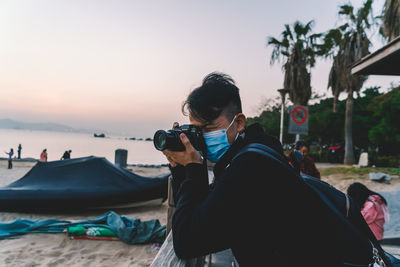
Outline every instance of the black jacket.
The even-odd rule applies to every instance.
[[[214,167],[215,183],[211,190],[208,184],[206,166],[199,164],[190,164],[185,167],[180,166],[171,169],[173,177],[173,186],[176,208],[172,224],[174,247],[177,256],[181,258],[192,258],[231,248],[240,266],[340,266],[342,251],[349,248],[340,246],[340,241],[334,232],[329,215],[301,178],[292,174],[276,163],[256,153],[245,153],[231,162],[232,158],[248,143],[262,143],[283,154],[281,145],[277,139],[265,134],[257,123],[246,128],[244,138],[238,138]]]

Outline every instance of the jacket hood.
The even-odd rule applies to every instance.
[[[385,203],[381,197],[377,195],[370,195],[368,198],[369,201],[376,202],[381,205],[384,204],[385,204]]]

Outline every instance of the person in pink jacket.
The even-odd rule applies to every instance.
[[[356,205],[360,210],[365,220],[374,234],[377,240],[380,241],[383,239],[384,227],[384,223],[387,223],[389,220],[389,214],[387,208],[387,202],[385,198],[380,194],[370,190],[364,185],[360,183],[354,183],[349,186],[347,191],[348,195],[353,199]]]
[[[40,161],[43,162],[47,162],[47,156],[48,158],[47,149],[45,149],[41,152],[40,157]]]

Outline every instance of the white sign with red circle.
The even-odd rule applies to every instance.
[[[308,107],[306,106],[297,105],[295,106],[290,106],[289,109],[289,125],[288,132],[292,134],[308,134],[308,117],[309,119],[308,111]]]

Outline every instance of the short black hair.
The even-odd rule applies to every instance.
[[[295,149],[298,150],[305,146],[305,147],[309,148],[309,147],[308,143],[302,140],[298,140],[300,141],[297,141],[295,145]]]
[[[229,119],[233,119],[235,115],[242,112],[241,100],[239,93],[239,88],[235,85],[235,81],[228,75],[220,72],[214,72],[207,75],[203,80],[202,85],[191,92],[182,106],[182,110],[183,114],[187,115],[186,108],[193,117],[202,122],[212,122],[222,114],[223,114]]]

